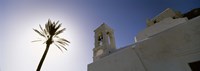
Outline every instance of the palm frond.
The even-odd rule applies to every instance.
[[[41,31],[36,30],[38,29],[33,29],[33,30],[43,37],[45,37],[46,38],[43,44],[47,43],[45,44],[47,44],[49,40],[53,42],[59,49],[60,50],[63,52],[63,49],[66,50],[68,49],[64,47],[70,43],[68,40],[67,40],[63,38],[61,38],[57,35],[63,33],[64,32],[66,28],[60,29],[60,28],[62,24],[63,23],[59,23],[59,21],[55,22],[55,21],[52,22],[49,18],[48,21],[43,28],[40,24],[39,26]],[[34,42],[43,41],[41,40],[33,40],[35,41],[31,41]],[[50,45],[52,44],[51,42]],[[57,39],[54,39],[55,38]]]
[[[55,24],[57,25],[59,23],[59,19]]]
[[[49,32],[49,26],[48,28],[49,24],[50,23],[46,23],[45,26],[46,31]]]
[[[69,41],[63,38],[61,38],[59,39],[65,42],[70,43]]]
[[[58,38],[59,41],[61,41],[69,43],[71,42],[63,38],[60,38],[60,37],[56,35],[53,37]]]
[[[67,48],[62,45],[60,45],[61,47],[67,51]]]
[[[41,32],[35,29],[32,29],[40,35],[44,37],[46,36]]]
[[[57,35],[53,36],[56,38],[61,38]]]
[[[55,33],[55,35],[57,35],[65,31],[65,28],[64,28],[60,30]]]
[[[48,37],[47,36],[49,35],[46,29],[43,30],[46,37],[47,39]]]
[[[55,43],[54,43],[62,52],[64,51],[60,48],[60,46]]]
[[[55,41],[62,45],[68,45],[68,43],[61,41]]]
[[[42,27],[40,26],[42,25],[39,25],[40,29],[44,32]]]
[[[43,40],[33,40],[35,41],[30,41],[33,42],[38,42]]]
[[[56,28],[55,26],[56,31],[60,28],[62,24],[59,24]],[[56,22],[56,24],[57,24],[57,23]]]

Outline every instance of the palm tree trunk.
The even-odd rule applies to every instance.
[[[46,47],[45,51],[41,59],[36,71],[40,71],[41,68],[47,54],[50,46],[50,44],[47,44]]]

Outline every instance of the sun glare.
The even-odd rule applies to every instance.
[[[61,27],[66,29],[63,33],[59,34],[59,36],[66,39],[70,42],[68,46],[66,46],[67,50],[66,52],[63,48],[63,52],[57,47],[53,44],[50,47],[46,57],[45,60],[44,64],[49,63],[55,63],[62,64],[63,66],[63,62],[69,62],[65,64],[66,65],[70,67],[71,65],[67,64],[69,63],[74,63],[74,62],[82,63],[79,61],[81,61],[79,56],[83,56],[86,55],[85,48],[86,46],[87,48],[86,42],[83,42],[83,37],[87,37],[82,33],[85,32],[79,22],[70,14],[68,14],[64,11],[58,10],[49,10],[47,9],[43,10],[32,8],[29,10],[31,8],[25,8],[17,10],[13,8],[8,8],[12,10],[13,11],[9,11],[9,15],[8,16],[9,20],[6,20],[6,25],[5,30],[7,30],[6,35],[6,37],[9,37],[9,39],[4,41],[6,42],[4,52],[5,56],[2,60],[3,64],[5,64],[3,70],[9,71],[20,70],[22,69],[27,70],[31,70],[28,68],[26,69],[22,68],[27,66],[25,65],[31,65],[30,68],[33,69],[37,66],[45,50],[46,46],[45,42],[46,40],[36,33],[34,32],[33,28],[35,29],[39,29],[39,23],[43,28],[46,23],[47,23],[48,19],[51,19],[53,21],[58,21],[63,24],[62,25]],[[44,70],[46,66],[47,68],[54,65],[50,64],[48,65],[44,65]],[[39,42],[31,42],[35,40],[39,40]],[[8,67],[11,65],[12,69]],[[74,64],[74,65],[75,66],[77,63]],[[36,12],[38,11],[40,11],[40,12]],[[64,67],[62,68],[67,68],[65,67]],[[60,61],[57,60],[62,60]]]

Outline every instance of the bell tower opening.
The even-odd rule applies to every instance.
[[[98,37],[98,46],[102,46],[103,42],[103,36],[101,32]]]
[[[110,46],[111,42],[111,38],[110,40],[111,37],[109,32],[107,32],[108,38],[108,43]]]
[[[116,49],[115,43],[114,32],[111,28],[104,23],[102,25],[95,30],[94,29],[95,35],[95,48],[93,50],[93,61],[95,61],[110,54],[111,53]]]

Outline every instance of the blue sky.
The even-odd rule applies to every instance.
[[[41,43],[31,43],[32,40],[40,38],[32,29],[33,28],[39,29],[39,24],[44,25],[49,18],[55,21],[59,20],[67,30],[61,35],[72,42],[68,47],[68,51],[63,53],[57,48],[55,46],[51,46],[50,50],[44,63],[42,69],[44,71],[87,71],[87,64],[92,63],[92,50],[94,47],[94,30],[104,22],[115,30],[115,37],[117,48],[118,48],[134,43],[134,36],[140,31],[146,28],[146,22],[145,24],[147,18],[152,18],[160,13],[167,8],[171,8],[175,10],[179,11],[183,13],[187,12],[192,9],[200,7],[200,0],[0,0],[0,41],[0,71],[33,71],[35,70],[44,51],[45,45]]]

